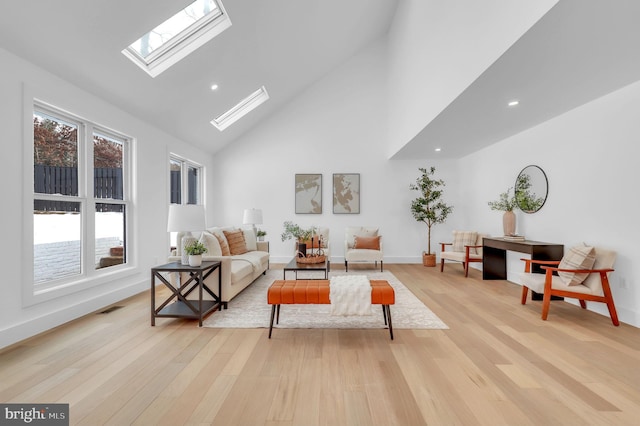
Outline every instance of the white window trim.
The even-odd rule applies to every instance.
[[[132,230],[135,225],[135,214],[133,210],[133,160],[135,140],[131,137],[97,124],[37,98],[29,86],[23,85],[23,172],[23,207],[22,296],[22,306],[26,307],[45,302],[64,296],[81,292],[94,287],[112,282],[138,273],[137,266],[136,246]],[[33,178],[33,144],[34,140],[33,117],[35,109],[81,124],[78,130],[93,141],[93,131],[97,130],[101,133],[106,133],[126,141],[129,146],[123,159],[125,172],[130,174],[130,179],[123,179],[125,200],[103,200],[107,202],[121,202],[126,205],[127,263],[99,270],[83,267],[80,275],[36,285],[33,279],[33,243],[34,239],[33,222],[34,183]],[[94,220],[95,205],[88,206],[86,193],[87,179],[93,179],[92,169],[85,173],[85,182],[79,182],[79,195],[72,200],[55,194],[40,194],[39,197],[51,196],[58,200],[62,197],[70,201],[79,202],[83,205],[82,212],[83,221]],[[88,251],[95,243],[93,238],[87,238],[86,234],[88,227],[83,223],[82,229],[83,249],[82,257],[87,259]],[[82,173],[81,168],[86,166],[87,151],[79,143],[78,150],[79,159],[84,158],[78,165],[78,173]]]
[[[181,162],[181,204],[187,204],[188,186],[188,167],[190,166],[199,169],[198,178],[198,192],[197,197],[198,199],[196,204],[200,205],[204,205],[204,186],[205,178],[204,180],[205,169],[203,165],[193,161],[174,153],[169,153],[169,157],[168,164],[170,165],[171,161]],[[169,166],[168,186],[167,191],[169,195],[169,199],[170,201],[171,179],[171,171]]]

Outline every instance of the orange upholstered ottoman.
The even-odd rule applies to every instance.
[[[330,291],[330,280],[275,280],[268,290],[268,304],[272,305],[269,333],[269,338],[271,337],[274,320],[279,323],[280,304],[330,304],[330,299],[329,295]],[[386,280],[370,280],[371,290],[371,303],[382,305],[384,323],[389,326],[390,336],[393,341],[393,333],[390,306],[395,303],[395,294],[394,290]]]

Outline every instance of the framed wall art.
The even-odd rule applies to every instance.
[[[333,214],[360,214],[360,174],[353,173],[351,174],[333,174]]]
[[[295,174],[295,214],[322,214],[322,174]]]

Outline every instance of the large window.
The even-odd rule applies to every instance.
[[[127,263],[127,216],[130,212],[129,193],[129,172],[128,167],[130,143],[128,138],[50,107],[35,103],[33,117],[33,168],[34,172],[33,213],[33,272],[34,292],[72,283],[99,274]]]

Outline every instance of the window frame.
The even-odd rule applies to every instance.
[[[174,153],[169,153],[169,165],[168,192],[169,204],[189,204],[204,205],[204,176],[205,170],[204,166],[196,162]],[[180,175],[181,179],[180,192],[180,203],[173,203],[171,200],[171,162],[176,162],[180,163]],[[198,172],[197,180],[196,203],[189,203],[188,197],[189,193],[189,168],[195,168]]]
[[[217,7],[218,13],[204,16],[180,32],[148,55],[144,57],[131,46],[135,41],[120,52],[153,78],[159,75],[220,34],[232,25],[230,18],[220,0],[213,0]],[[144,34],[147,34],[158,27],[155,27]],[[183,11],[183,9],[172,16]]]
[[[32,95],[25,85],[23,106],[24,164],[24,201],[23,205],[24,221],[22,298],[23,306],[29,306],[63,296],[84,291],[92,287],[109,283],[116,279],[135,273],[136,259],[131,230],[134,224],[133,195],[133,161],[135,142],[134,138],[87,119],[41,100]],[[38,199],[65,201],[80,203],[81,225],[80,237],[81,241],[81,266],[79,274],[59,278],[42,283],[35,283],[34,276],[34,202]],[[73,124],[78,126],[78,195],[45,194],[34,192],[34,134],[33,117],[38,112]],[[125,214],[123,236],[126,246],[127,259],[125,263],[107,268],[95,269],[95,225],[96,203],[119,204],[124,205]],[[95,198],[93,186],[94,178],[93,137],[95,132],[123,142],[123,199]]]

